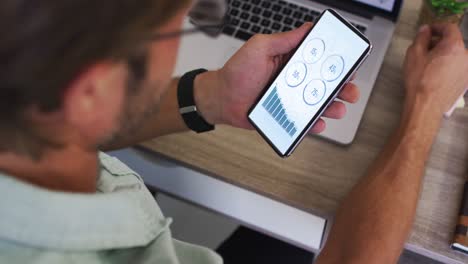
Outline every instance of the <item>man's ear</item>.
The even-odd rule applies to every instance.
[[[112,63],[99,63],[91,66],[80,74],[68,87],[65,91],[63,98],[64,121],[68,123],[75,131],[89,140],[96,141],[105,137],[115,129],[117,125],[119,116],[122,110],[126,87],[126,71],[123,65]]]

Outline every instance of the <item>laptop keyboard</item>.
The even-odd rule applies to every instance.
[[[257,33],[267,34],[288,31],[301,26],[304,22],[315,22],[320,15],[319,11],[297,5],[296,4],[280,0],[229,0],[229,24],[224,27],[223,33],[245,41]],[[365,26],[352,23],[356,28],[365,34],[366,30]]]

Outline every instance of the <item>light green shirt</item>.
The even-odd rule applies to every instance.
[[[102,166],[96,194],[76,194],[51,191],[24,183],[6,175],[0,175],[0,263],[32,263],[36,264],[75,263],[85,263],[89,264],[100,263],[170,264],[199,263],[209,264],[222,263],[221,258],[210,250],[178,241],[172,238],[170,230],[171,219],[164,217],[160,209],[138,175],[117,159],[100,153],[100,158]]]

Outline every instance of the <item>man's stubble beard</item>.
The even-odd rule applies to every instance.
[[[162,94],[157,94],[163,84],[160,81],[140,88],[139,92],[135,92],[127,90],[126,102],[123,104],[123,108],[118,118],[118,124],[117,129],[106,138],[100,146],[110,146],[120,142],[123,140],[134,138],[134,136],[147,120],[154,116],[159,112],[161,99],[165,96],[166,92]]]
[[[102,141],[103,143],[99,146],[111,146],[120,142],[126,139],[132,139],[138,129],[140,129],[149,118],[156,115],[159,112],[161,99],[167,94],[167,88],[170,84],[170,78],[165,81],[148,81],[147,76],[149,69],[149,50],[145,48],[137,52],[127,60],[128,72],[128,76],[125,101],[123,105],[122,110],[117,120],[117,129]]]

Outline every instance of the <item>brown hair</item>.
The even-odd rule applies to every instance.
[[[188,0],[39,0],[0,0],[0,27],[2,31],[0,42],[0,151],[28,152],[28,132],[21,114],[25,107],[32,105],[38,105],[42,111],[51,111],[60,108],[62,90],[86,67],[100,60],[123,60],[128,58],[138,45],[148,38],[156,28],[169,20],[179,9],[188,4]]]

